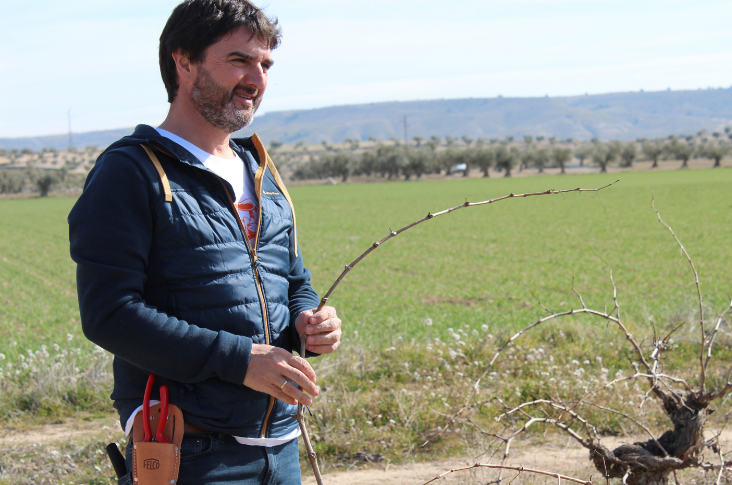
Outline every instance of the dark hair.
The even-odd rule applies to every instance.
[[[194,63],[201,63],[206,49],[217,42],[234,29],[244,26],[252,32],[252,37],[261,37],[270,49],[274,49],[279,45],[282,33],[276,18],[269,18],[258,8],[246,0],[185,0],[174,9],[166,24],[160,37],[159,60],[161,73],[168,95],[168,102],[173,102],[179,87],[175,63],[171,54],[180,49]]]

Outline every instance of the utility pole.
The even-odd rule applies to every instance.
[[[68,115],[68,147],[71,148],[73,147],[72,131],[71,120],[71,110],[69,109],[67,113]]]
[[[404,129],[404,138],[405,144],[408,144],[407,125],[407,115],[404,115],[403,121]]]

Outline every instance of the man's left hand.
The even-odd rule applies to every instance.
[[[299,335],[307,334],[306,350],[319,354],[324,354],[331,353],[336,350],[340,343],[341,333],[341,321],[337,316],[335,308],[328,306],[324,306],[320,312],[313,314],[314,310],[307,310],[300,313],[296,320],[296,328]]]

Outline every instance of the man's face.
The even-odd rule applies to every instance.
[[[273,63],[270,54],[270,50],[260,38],[252,37],[248,29],[241,27],[228,34],[221,40],[207,48],[203,62],[196,65],[196,78],[191,91],[191,101],[205,119],[212,125],[229,133],[236,131],[251,123],[254,113],[261,102],[267,83],[267,72]]]

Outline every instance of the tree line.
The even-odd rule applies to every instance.
[[[0,170],[0,194],[17,194],[29,189],[38,191],[41,197],[47,196],[53,187],[67,181],[68,170],[64,167],[58,170],[46,170],[32,167],[24,170]]]
[[[9,168],[0,168],[0,194],[17,194],[23,192],[38,192],[43,198],[56,188],[69,188],[82,189],[87,171],[93,166],[92,162],[99,149],[94,146],[90,146],[83,150],[71,148],[64,153],[52,148],[45,148],[38,152],[27,148],[22,150],[14,149],[10,150],[0,149],[0,157],[6,158],[13,166]],[[83,171],[76,171],[82,165]]]
[[[289,155],[282,153],[283,143],[271,141],[270,151],[275,159],[293,167],[291,178],[298,180],[334,178],[346,182],[352,176],[380,177],[391,180],[396,178],[406,180],[417,179],[426,174],[462,174],[465,178],[477,170],[488,178],[492,170],[509,178],[515,170],[536,169],[541,173],[545,168],[554,167],[564,173],[567,166],[576,160],[579,166],[593,165],[605,172],[610,166],[631,167],[635,161],[641,159],[652,161],[652,168],[657,168],[660,162],[667,160],[681,161],[681,168],[687,168],[690,158],[705,158],[713,161],[713,167],[720,167],[722,159],[732,152],[732,127],[727,127],[723,132],[715,132],[709,137],[702,131],[696,135],[680,136],[672,135],[664,139],[603,142],[596,138],[589,142],[575,142],[571,139],[561,140],[551,137],[524,135],[520,141],[511,136],[501,139],[439,137],[434,136],[427,140],[418,136],[407,142],[395,139],[385,143],[370,138],[370,147],[365,147],[357,140],[349,139],[337,146],[324,141],[316,152],[309,149],[302,141],[294,145],[294,151],[309,151],[309,157],[300,163],[292,161],[293,149]],[[0,157],[6,158],[12,163],[28,158],[25,169],[0,169],[0,194],[14,194],[31,190],[46,196],[55,187],[83,187],[84,174],[69,173],[83,163],[88,170],[98,149],[91,146],[82,151],[71,149],[64,155],[53,149],[45,149],[38,153],[29,150],[0,150]],[[39,168],[42,163],[63,166],[59,169]]]
[[[702,158],[713,160],[713,167],[720,167],[722,158],[732,152],[732,130],[728,127],[725,135],[716,131],[710,139],[701,132],[694,136],[670,136],[665,139],[603,142],[597,139],[584,143],[527,135],[519,142],[511,135],[504,139],[474,140],[464,135],[460,141],[447,136],[444,142],[434,135],[429,141],[417,136],[408,143],[394,139],[389,143],[377,142],[371,149],[362,149],[358,141],[348,140],[339,148],[325,142],[321,143],[325,150],[298,164],[293,170],[292,178],[296,180],[337,178],[345,182],[352,176],[376,176],[388,179],[401,178],[408,180],[427,174],[441,174],[450,175],[457,172],[466,177],[475,169],[488,178],[492,169],[508,177],[517,169],[535,168],[541,173],[548,167],[559,168],[562,174],[575,158],[580,166],[591,165],[599,167],[601,172],[606,172],[609,166],[632,167],[634,162],[642,157],[653,162],[652,168],[657,168],[662,160],[680,160],[682,168],[687,168],[689,159]],[[273,141],[271,148],[275,152],[283,144]]]

